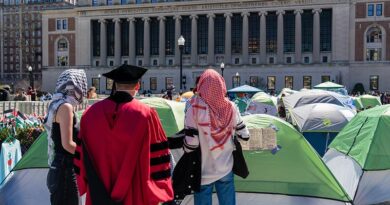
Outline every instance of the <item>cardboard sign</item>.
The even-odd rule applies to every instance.
[[[270,127],[268,128],[267,128],[248,129],[250,133],[250,139],[247,141],[242,141],[240,142],[243,150],[252,150],[256,151],[265,150],[273,150],[277,145],[277,143],[276,130]]]

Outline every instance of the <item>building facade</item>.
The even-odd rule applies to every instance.
[[[150,69],[141,81],[142,89],[157,93],[173,85],[180,88],[180,66],[183,70],[183,91],[193,87],[196,77],[200,75],[204,69],[210,66],[223,74],[228,88],[247,84],[270,91],[279,91],[285,87],[295,89],[308,88],[325,81],[332,81],[346,85],[350,91],[356,83],[362,83],[367,91],[390,91],[390,85],[384,80],[390,77],[390,2],[373,0],[287,0],[281,1],[255,0],[234,1],[230,0],[194,1],[158,1],[80,0],[77,8],[44,12],[42,19],[43,31],[43,89],[51,90],[60,72],[67,68],[84,68],[87,72],[90,85],[94,85],[102,93],[109,93],[112,83],[100,75],[119,65],[125,63],[148,67]],[[180,36],[184,37],[185,43],[181,53],[177,41]],[[68,29],[59,28],[57,24],[67,18]],[[222,62],[225,66],[223,70],[219,69]]]
[[[0,15],[0,51],[1,55],[0,62],[0,75],[1,83],[12,85],[15,87],[20,87],[27,88],[29,76],[28,67],[32,67],[33,76],[36,81],[36,87],[40,87],[42,63],[42,18],[41,11],[49,9],[68,8],[72,4],[62,1],[34,1],[4,0],[0,3],[1,8]]]

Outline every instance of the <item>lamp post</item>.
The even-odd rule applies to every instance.
[[[222,77],[224,77],[223,71],[224,73],[224,68],[225,64],[222,62],[220,65],[220,66]]]
[[[32,66],[28,66],[29,78],[31,90],[31,100],[34,101],[35,101],[35,96],[34,83],[34,79],[32,70],[33,70]]]
[[[238,72],[236,72],[235,77],[236,84],[235,82],[236,86],[240,86],[240,76]]]
[[[101,94],[100,85],[101,81],[100,83],[101,79],[101,74],[98,74],[99,81],[98,84],[98,94]]]
[[[184,37],[181,35],[178,40],[178,44],[180,52],[180,93],[182,90],[182,85],[183,87],[182,78],[182,58],[183,52],[185,41]]]

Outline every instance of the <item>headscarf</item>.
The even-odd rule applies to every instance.
[[[200,77],[199,81],[197,85],[197,92],[199,96],[208,106],[209,110],[210,120],[211,136],[217,145],[217,146],[209,148],[212,150],[216,148],[221,147],[232,136],[234,127],[233,118],[234,114],[233,109],[234,109],[232,104],[225,96],[227,91],[226,87],[225,82],[222,76],[213,69],[207,69]]]
[[[56,112],[61,104],[68,103],[75,107],[82,103],[83,99],[86,95],[87,91],[87,80],[85,71],[81,69],[69,69],[61,73],[57,81],[56,86],[55,93],[52,97],[52,102],[49,104],[48,113],[45,119],[45,127],[47,131],[48,137],[48,144],[49,166],[53,160],[54,154],[54,144],[52,140],[51,133],[52,126]]]

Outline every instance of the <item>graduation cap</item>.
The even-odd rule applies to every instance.
[[[140,67],[132,65],[131,65],[124,64],[120,66],[107,73],[105,73],[102,75],[114,81],[114,82],[124,84],[130,84],[137,83],[142,76],[146,73],[147,69]]]

